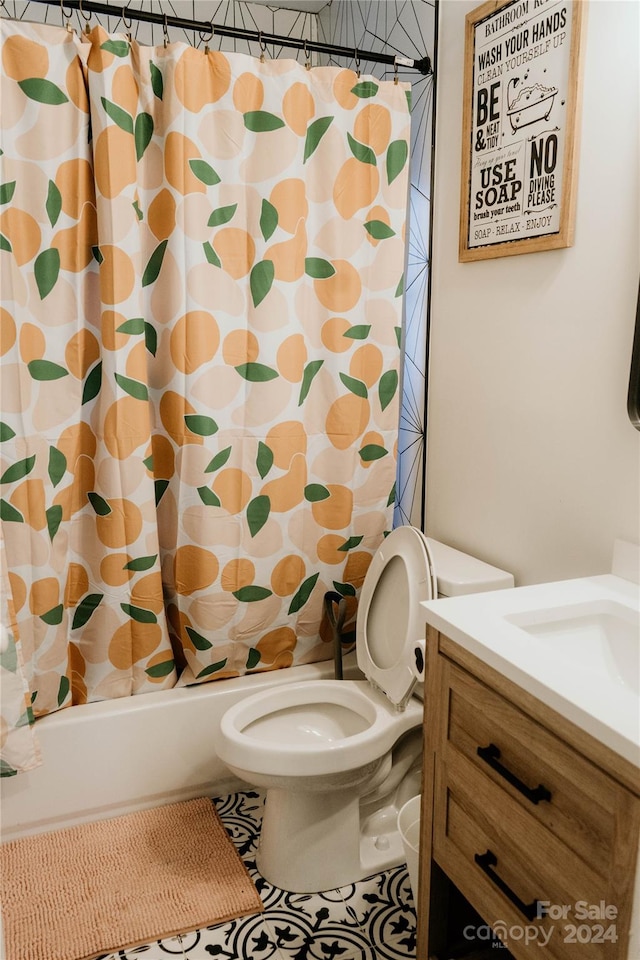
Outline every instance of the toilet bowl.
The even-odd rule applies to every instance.
[[[401,712],[396,712],[367,681],[321,681],[290,684],[276,692],[270,689],[239,702],[226,712],[221,723],[223,738],[234,745],[232,755],[223,758],[233,773],[257,786],[278,785],[293,790],[322,790],[340,786],[353,786],[370,777],[401,734],[421,721],[422,707],[417,701]]]
[[[343,886],[403,862],[404,854],[397,823],[398,809],[420,791],[423,703],[413,693],[424,676],[425,628],[420,603],[438,595],[430,545],[417,528],[402,525],[391,532],[372,559],[360,594],[356,630],[356,657],[365,680],[312,681],[271,688],[236,703],[222,717],[217,754],[241,780],[267,791],[256,866],[268,882],[290,892],[311,893]]]

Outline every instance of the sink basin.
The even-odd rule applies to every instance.
[[[639,769],[640,765],[640,545],[615,541],[611,574],[529,585],[481,593],[431,600],[423,604],[428,624],[458,646],[486,664]]]
[[[545,656],[555,655],[570,662],[574,671],[596,674],[636,694],[640,694],[640,612],[623,604],[608,600],[595,601],[521,612],[505,617],[506,621],[518,627],[545,645]]]

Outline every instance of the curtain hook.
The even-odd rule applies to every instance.
[[[90,28],[89,24],[91,17],[91,13],[85,14],[83,9],[82,0],[78,0],[78,8],[80,13],[85,22],[84,34],[88,35],[90,34]]]
[[[307,70],[311,70],[311,65],[309,52],[307,46],[307,42],[308,41],[304,40],[304,46],[303,46],[305,58],[305,67]]]
[[[204,54],[207,55],[209,54],[209,44],[214,37],[215,31],[213,21],[210,21],[209,26],[209,34],[205,41],[202,31],[199,35],[201,40],[201,41],[205,43],[204,50]]]
[[[69,13],[66,12],[64,6],[64,0],[60,0],[61,13],[62,17],[62,21],[68,32],[73,33],[75,32],[71,24],[71,20],[73,13],[72,8]]]
[[[394,79],[393,83],[397,85],[399,81],[398,74],[398,65],[397,61],[394,61]]]
[[[258,39],[260,50],[260,62],[263,63],[265,62],[265,55],[266,45],[262,38],[262,32],[260,29]]]
[[[356,75],[358,79],[359,79],[361,75],[360,68],[360,59],[358,51],[358,49],[356,46],[355,51],[355,55]]]
[[[127,40],[131,43],[131,34],[132,20],[130,17],[128,23],[126,15],[128,7],[124,6],[122,10],[121,16],[124,28],[125,28]]]
[[[163,31],[164,40],[163,43],[165,50],[167,47],[169,38],[168,33],[167,14],[164,14]]]

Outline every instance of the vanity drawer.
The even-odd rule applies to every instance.
[[[604,878],[608,875],[619,813],[629,800],[628,792],[614,780],[508,701],[450,661],[442,660],[445,702],[441,715],[438,750],[448,763],[450,756],[463,756],[482,779],[494,783],[535,822],[546,827],[576,855]]]
[[[620,933],[615,920],[603,919],[599,928],[595,920],[581,921],[575,906],[580,900],[590,905],[608,904],[608,883],[578,857],[470,760],[460,754],[436,762],[434,813],[433,858],[516,957],[551,957],[555,960],[612,960],[621,956],[622,943],[605,939],[604,931],[613,924],[617,928],[606,936]],[[567,916],[563,918],[545,916],[537,901],[547,901],[555,907],[567,907]],[[575,929],[582,926],[577,942]]]

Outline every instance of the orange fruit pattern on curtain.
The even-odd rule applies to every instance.
[[[383,82],[332,66],[307,69],[291,60],[261,62],[246,55],[199,51],[181,43],[146,48],[97,27],[82,40],[55,27],[3,20],[0,221],[2,369],[1,476],[2,517],[16,619],[35,717],[68,705],[329,658],[332,653],[320,630],[324,592],[337,589],[354,605],[370,559],[390,526],[395,484],[399,359],[409,138],[408,85]]]

